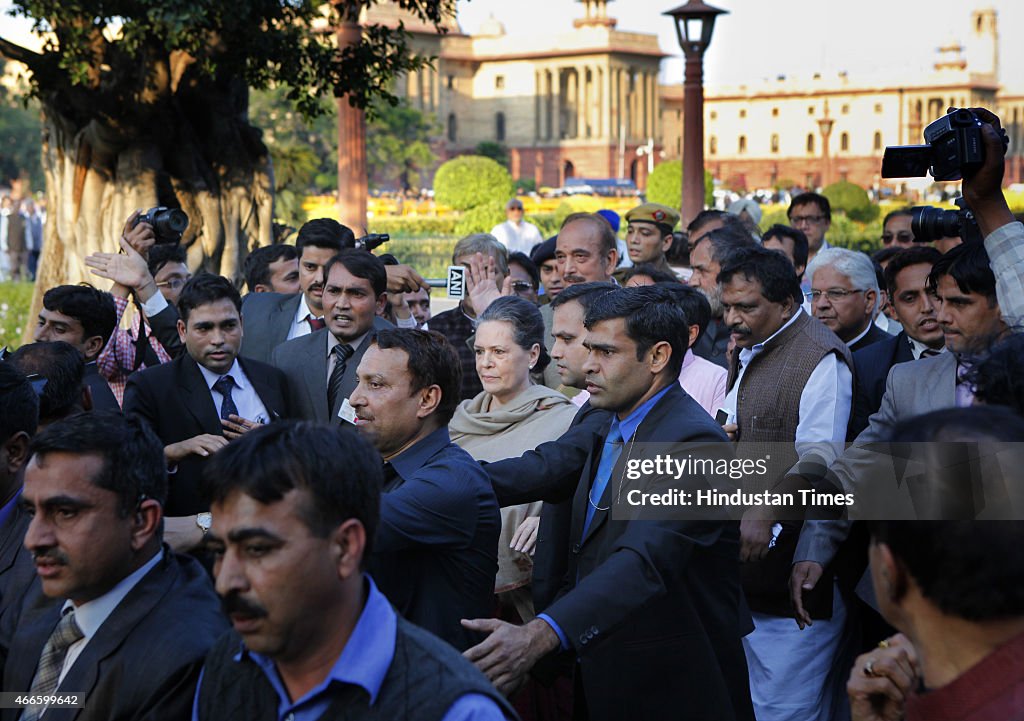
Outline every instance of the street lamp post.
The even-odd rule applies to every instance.
[[[699,0],[690,0],[686,4],[664,13],[675,20],[678,39],[685,56],[683,145],[681,208],[684,226],[704,209],[704,151],[703,112],[703,56],[710,43],[716,17],[728,12],[703,3]]]
[[[831,182],[830,135],[834,125],[834,119],[828,116],[828,109],[826,103],[825,116],[817,120],[822,138],[823,143],[822,150],[822,162],[823,166],[822,183],[823,188],[828,186]]]

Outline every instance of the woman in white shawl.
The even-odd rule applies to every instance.
[[[544,325],[540,312],[531,302],[515,296],[497,298],[481,315],[474,339],[476,368],[484,390],[475,397],[461,403],[449,425],[452,441],[467,451],[477,460],[491,462],[520,455],[546,441],[558,438],[569,426],[577,410],[565,396],[545,386],[532,384],[531,371],[540,372],[549,360],[543,344]],[[502,508],[502,527],[498,551],[498,571],[495,588],[502,606],[502,616],[508,618],[513,607],[524,623],[535,618],[529,586],[532,569],[531,555],[536,538],[541,502]]]

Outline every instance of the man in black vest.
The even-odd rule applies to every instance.
[[[252,721],[293,719],[514,719],[514,712],[488,681],[446,643],[399,617],[364,570],[377,533],[382,475],[378,454],[350,430],[290,421],[259,429],[219,453],[211,463],[203,486],[215,514],[208,544],[215,554],[216,587],[235,630],[220,639],[208,657],[192,715],[196,721]]]

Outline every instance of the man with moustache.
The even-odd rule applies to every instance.
[[[691,242],[690,262],[693,271],[687,283],[697,288],[704,294],[710,304],[712,317],[705,332],[693,347],[696,355],[723,367],[728,367],[726,354],[729,346],[729,332],[723,320],[723,308],[718,277],[722,263],[734,250],[753,246],[754,242],[748,231],[737,221],[730,225],[702,233],[696,240]]]
[[[377,543],[382,479],[378,454],[351,430],[304,423],[287,423],[263,428],[229,448],[215,460],[203,486],[216,516],[208,544],[215,554],[216,586],[235,630],[224,635],[209,654],[193,707],[193,721],[314,721],[319,719],[364,718],[457,721],[468,719],[491,721],[515,717],[510,706],[477,671],[447,644],[399,616],[365,569]]]
[[[830,248],[819,252],[807,266],[806,274],[811,285],[809,296],[812,314],[837,335],[854,352],[891,337],[889,334],[877,327],[873,321],[880,304],[880,291],[874,265],[868,257],[862,253],[842,248]]]
[[[176,554],[161,543],[167,480],[161,443],[144,423],[109,411],[76,415],[47,428],[33,440],[20,503],[30,519],[23,543],[33,556],[41,592],[48,601],[23,605],[4,671],[3,690],[43,698],[66,692],[76,695],[83,708],[38,705],[0,711],[4,720],[34,721],[43,715],[52,721],[96,721],[114,719],[186,719],[206,652],[227,626],[205,570],[191,557]]]
[[[387,301],[387,279],[384,264],[380,259],[363,250],[347,249],[327,261],[324,270],[323,305],[327,327],[287,342],[275,349],[272,356],[272,364],[284,372],[295,414],[299,418],[325,423],[340,424],[348,411],[347,400],[357,384],[356,371],[363,355],[372,343],[376,330],[390,328],[391,324],[377,316]]]

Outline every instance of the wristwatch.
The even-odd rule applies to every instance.
[[[202,512],[197,514],[195,522],[197,527],[202,531],[203,537],[205,539],[212,525],[212,515],[208,512]]]

